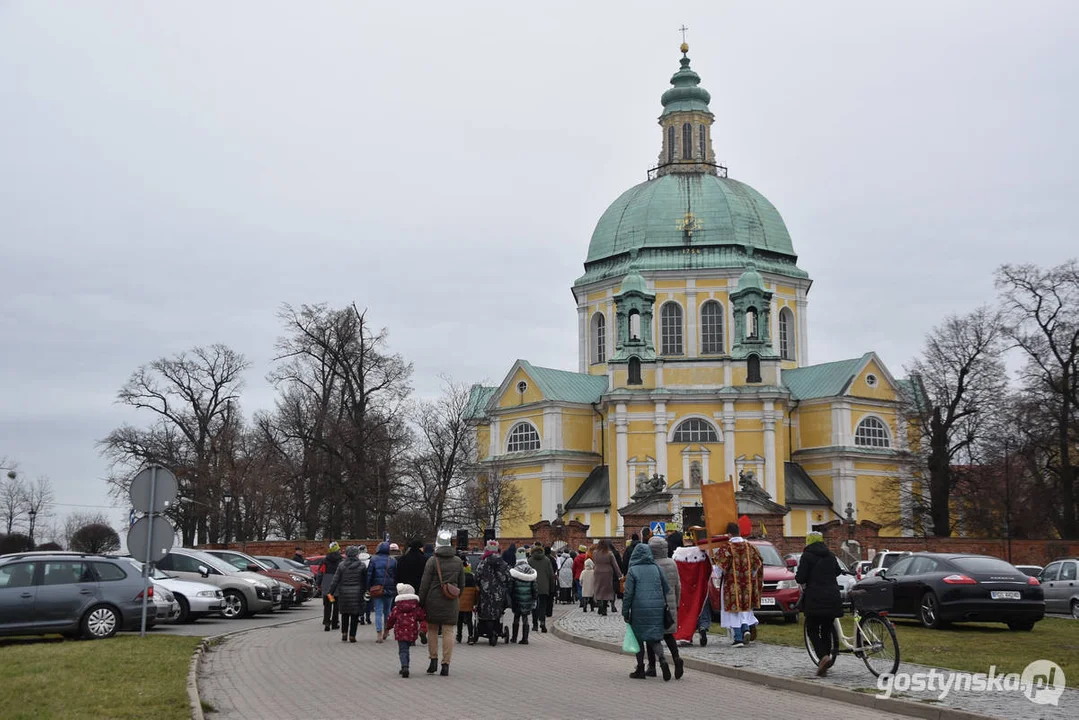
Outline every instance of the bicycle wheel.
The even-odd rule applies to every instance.
[[[818,665],[820,659],[816,652],[813,644],[808,633],[808,625],[803,618],[803,635],[805,647],[814,666]],[[832,647],[831,660],[828,664],[829,669],[835,664],[839,650],[838,638],[833,630],[832,637]]]
[[[900,651],[898,641],[892,624],[886,619],[876,615],[872,615],[862,618],[856,629],[856,647],[862,648],[861,652],[856,653],[863,661],[869,671],[875,676],[883,674],[894,674],[898,669],[900,662]]]

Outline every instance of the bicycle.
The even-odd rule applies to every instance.
[[[833,666],[840,652],[853,654],[862,661],[873,675],[878,677],[882,674],[894,674],[898,669],[900,662],[900,648],[893,624],[888,619],[886,610],[876,610],[875,607],[891,607],[892,584],[883,583],[871,590],[855,587],[850,590],[854,628],[852,637],[845,634],[841,618],[834,619],[833,646],[828,669]],[[814,665],[818,664],[820,659],[814,649],[804,625],[804,645]]]

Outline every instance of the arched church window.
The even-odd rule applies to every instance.
[[[692,125],[689,123],[684,123],[682,130],[682,158],[687,160],[692,158]]]
[[[541,446],[538,432],[532,424],[527,422],[519,422],[511,428],[508,438],[507,447],[507,452],[516,452],[534,450],[539,450]]]
[[[714,426],[701,418],[688,418],[678,425],[673,434],[672,442],[681,443],[719,443],[718,434]]]
[[[758,383],[762,382],[761,371],[761,363],[760,358],[757,354],[752,354],[747,357],[747,383]]]
[[[860,421],[856,429],[854,439],[855,445],[868,447],[887,448],[891,446],[890,441],[890,435],[887,426],[879,419],[875,417],[869,416]]]
[[[606,359],[606,329],[605,316],[601,313],[597,312],[592,317],[591,329],[592,357],[592,363],[603,363]]]
[[[634,385],[639,385],[643,383],[641,372],[641,362],[639,358],[635,357],[630,357],[628,364],[628,373],[627,384]]]
[[[701,160],[707,160],[706,153],[706,126],[702,123],[699,127],[698,155]]]
[[[641,337],[641,320],[639,312],[636,310],[631,310],[628,317],[629,333],[629,340],[639,340]]]
[[[701,486],[702,482],[703,473],[700,461],[693,460],[690,464],[689,488],[698,488]]]
[[[675,157],[675,130],[673,125],[668,127],[667,140],[667,162],[673,162]]]
[[[661,354],[670,355],[681,355],[683,351],[683,334],[682,327],[683,315],[681,306],[674,302],[666,302],[661,309]]]
[[[780,355],[783,360],[795,360],[795,340],[793,324],[793,317],[789,308],[783,308],[779,314],[779,322],[778,329],[779,335]]]
[[[723,307],[718,301],[708,300],[701,307],[701,336],[702,342],[701,346],[703,354],[723,354],[724,348]]]
[[[757,339],[759,330],[758,325],[758,315],[757,310],[753,307],[749,307],[746,312],[746,337],[752,339]]]

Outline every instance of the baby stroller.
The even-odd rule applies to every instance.
[[[506,608],[496,608],[486,609],[477,601],[475,609],[475,633],[470,641],[472,645],[481,637],[487,638],[490,645],[495,646],[500,638],[504,644],[509,644],[510,629],[508,625],[503,624],[502,619]]]

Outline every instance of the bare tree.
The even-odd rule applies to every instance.
[[[434,528],[442,527],[449,516],[456,514],[451,507],[472,475],[470,466],[475,454],[475,432],[468,422],[470,388],[443,376],[443,392],[436,401],[419,403],[412,414],[419,442],[409,462],[409,474],[417,502]]]
[[[0,478],[0,512],[5,529],[4,534],[11,535],[15,529],[21,525],[22,518],[27,512],[26,500],[27,496],[27,488],[15,469],[8,469],[4,476]]]
[[[69,514],[65,519],[63,527],[58,538],[54,538],[62,541],[63,545],[69,549],[72,549],[72,540],[78,530],[83,527],[93,525],[109,525],[109,520],[106,514],[101,512],[87,512],[78,511]]]
[[[1051,448],[1043,445],[1044,472],[1051,478],[1054,524],[1063,539],[1079,539],[1079,511],[1076,490],[1077,460],[1075,455],[1079,440],[1079,318],[1079,264],[1074,260],[1046,269],[1031,265],[1005,265],[997,270],[996,280],[1009,322],[1008,333],[1027,360],[1022,376],[1025,391],[1040,401],[1051,421],[1046,438],[1052,437]]]
[[[1003,348],[1004,331],[1000,315],[985,306],[963,316],[952,315],[928,334],[921,355],[906,369],[918,385],[918,391],[907,409],[907,415],[915,420],[918,432],[916,442],[928,480],[929,509],[933,536],[951,536],[953,528],[950,506],[956,485],[951,468],[964,453],[969,454],[974,445],[985,435],[987,425],[1006,390],[1007,378],[1000,356]]]
[[[25,501],[26,512],[28,517],[28,534],[31,539],[35,538],[36,529],[40,523],[45,522],[50,514],[55,497],[51,486],[51,482],[47,476],[38,476],[33,483],[28,484],[26,488]]]
[[[168,513],[179,527],[184,543],[205,542],[220,537],[224,505],[223,496],[230,443],[242,421],[238,413],[238,400],[248,362],[241,354],[224,345],[216,344],[154,361],[137,369],[118,393],[118,402],[151,413],[151,425],[143,429],[125,425],[111,432],[100,444],[112,467],[110,482],[114,496],[125,497],[131,479],[141,466],[150,463],[159,463],[173,470],[179,480],[181,500]]]
[[[526,518],[527,507],[524,496],[511,469],[499,460],[485,461],[473,468],[475,475],[473,480],[466,486],[463,505],[465,509],[463,521],[480,536],[486,528],[498,528],[503,525],[518,523]]]

